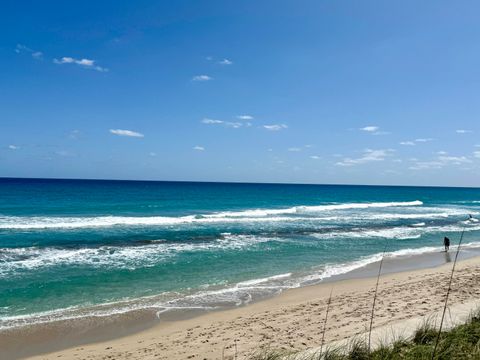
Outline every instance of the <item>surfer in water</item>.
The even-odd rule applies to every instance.
[[[449,249],[450,243],[450,239],[448,237],[444,237],[444,243],[445,251],[446,253]]]

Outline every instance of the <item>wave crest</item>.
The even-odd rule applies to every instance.
[[[404,207],[414,207],[424,205],[420,200],[405,202],[384,202],[362,203],[352,203],[310,206],[299,206],[282,209],[254,209],[234,212],[230,211],[207,214],[201,214],[176,217],[155,216],[143,217],[114,216],[80,217],[0,217],[0,229],[22,230],[35,229],[61,229],[103,227],[120,226],[165,226],[189,224],[196,224],[246,222],[259,222],[268,221],[272,222],[291,221],[299,220],[299,217],[289,217],[293,215],[306,215],[347,210],[357,210],[375,208]]]

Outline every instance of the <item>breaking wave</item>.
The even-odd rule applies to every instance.
[[[249,235],[227,235],[214,241],[203,242],[175,243],[159,241],[148,245],[132,246],[104,246],[92,248],[83,248],[71,249],[67,248],[45,247],[0,248],[0,276],[10,275],[19,270],[29,270],[48,267],[65,265],[74,266],[87,266],[95,268],[103,267],[125,269],[135,269],[141,267],[149,267],[154,266],[175,256],[180,253],[185,252],[220,250],[237,250],[265,242],[274,241],[283,241],[280,239]]]
[[[279,222],[298,221],[300,216],[310,216],[303,219],[311,219],[311,216],[345,210],[355,210],[400,207],[417,207],[423,205],[420,200],[405,202],[387,202],[353,203],[311,206],[299,206],[282,209],[256,209],[240,211],[230,211],[207,214],[189,215],[177,217],[159,216],[138,217],[118,216],[74,217],[22,217],[8,216],[0,217],[0,229],[22,230],[35,229],[65,229],[122,226],[166,226],[190,224],[226,223],[247,222]],[[448,217],[448,213],[432,214],[392,214],[391,219],[402,219],[428,217]],[[388,214],[378,214],[373,216],[379,219],[388,219]],[[335,219],[336,217],[327,216],[323,220]]]

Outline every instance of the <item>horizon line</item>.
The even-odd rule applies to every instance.
[[[94,178],[67,178],[45,177],[22,177],[0,176],[0,181],[5,180],[52,180],[63,181],[67,180],[74,181],[103,181],[126,182],[154,182],[187,183],[221,184],[238,184],[261,185],[287,185],[310,186],[352,186],[375,187],[406,187],[429,188],[444,188],[467,189],[480,189],[480,186],[454,186],[432,185],[406,185],[364,184],[342,183],[318,183],[274,182],[261,182],[239,181],[213,181],[181,180],[163,180],[141,179],[116,179]]]

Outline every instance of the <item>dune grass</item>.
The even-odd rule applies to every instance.
[[[400,339],[389,345],[383,344],[370,351],[365,341],[355,340],[351,341],[349,345],[343,348],[331,349],[325,349],[322,354],[315,354],[289,353],[272,350],[263,350],[250,357],[250,360],[365,360],[431,360],[438,332],[429,322],[425,322],[414,334],[410,340],[404,340]],[[477,311],[466,323],[441,333],[434,359],[443,360],[480,359],[480,311]]]

